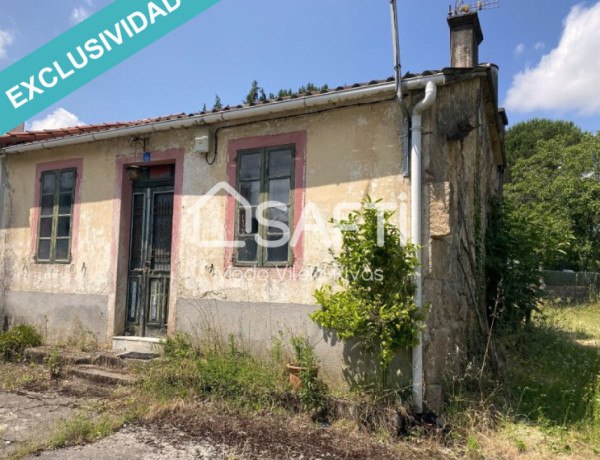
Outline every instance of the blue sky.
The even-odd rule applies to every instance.
[[[218,4],[123,63],[104,74],[37,116],[29,126],[44,127],[78,123],[96,123],[133,120],[175,113],[200,111],[204,102],[210,107],[217,93],[226,104],[239,104],[255,78],[267,92],[285,88],[295,89],[308,82],[333,86],[386,78],[394,73],[388,0],[221,0]],[[570,119],[583,128],[594,132],[600,129],[600,56],[596,49],[600,43],[600,2],[579,2],[567,0],[501,0],[500,8],[481,12],[480,17],[485,38],[480,50],[480,62],[495,62],[500,68],[500,101],[507,109],[511,124],[534,117]],[[78,21],[109,4],[111,0],[0,0],[0,70],[15,62],[67,30]],[[449,66],[449,34],[446,22],[449,0],[399,0],[401,50],[403,71],[419,72]]]

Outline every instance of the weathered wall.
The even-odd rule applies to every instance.
[[[207,166],[203,159],[196,156],[186,156],[183,221],[190,222],[197,218],[201,223],[196,234],[192,226],[187,225],[182,228],[179,270],[179,296],[185,298],[211,298],[235,301],[261,302],[266,298],[273,302],[313,304],[313,290],[325,282],[328,278],[312,279],[312,268],[333,261],[327,250],[339,247],[338,233],[327,221],[334,216],[334,208],[341,203],[358,203],[368,195],[380,198],[389,203],[403,203],[402,209],[397,215],[397,224],[406,232],[409,181],[400,176],[402,155],[397,123],[399,110],[394,103],[380,103],[371,106],[341,109],[316,115],[223,130],[219,134],[219,154],[215,165]],[[307,141],[305,214],[307,218],[302,268],[309,269],[300,280],[291,279],[291,272],[279,273],[275,270],[269,271],[266,281],[223,278],[225,251],[221,249],[197,247],[199,241],[221,240],[224,235],[226,197],[222,192],[199,207],[199,199],[217,183],[226,181],[227,143],[231,140],[293,131],[307,131]],[[341,214],[345,217],[351,208],[346,208]]]
[[[574,304],[588,302],[592,302],[599,298],[600,290],[600,273],[588,272],[542,271],[543,287],[546,298],[562,304]]]
[[[5,223],[4,219],[6,214],[5,209],[7,208],[8,194],[4,192],[7,188],[7,181],[5,163],[5,159],[1,157],[0,162],[0,330],[3,331],[8,328],[8,318],[6,314],[6,305],[5,294],[6,290],[5,279],[5,267],[8,263],[5,254],[5,240],[8,236],[5,227]]]
[[[397,223],[406,235],[409,182],[401,176],[402,155],[398,120],[400,108],[394,103],[386,102],[369,106],[340,109],[316,115],[259,123],[248,126],[221,130],[219,134],[219,150],[216,164],[211,166],[194,156],[186,156],[183,222],[191,222],[195,219],[202,223],[197,229],[188,225],[182,227],[180,255],[178,269],[178,300],[176,310],[176,326],[201,333],[207,329],[206,318],[210,318],[224,334],[234,333],[246,343],[267,344],[280,332],[307,333],[326,365],[332,381],[342,380],[342,367],[358,360],[347,347],[326,335],[308,319],[307,314],[315,309],[313,291],[332,279],[323,273],[314,278],[315,268],[332,263],[329,247],[339,248],[337,233],[327,221],[334,216],[334,207],[340,203],[353,202],[357,204],[368,195],[402,207],[397,214]],[[233,276],[226,275],[225,249],[197,247],[197,241],[220,240],[223,236],[226,217],[226,198],[224,194],[217,195],[199,207],[198,203],[213,186],[226,180],[227,148],[228,142],[239,139],[305,130],[307,138],[305,213],[308,225],[304,237],[303,263],[295,270],[268,270],[236,269]],[[345,217],[351,208],[346,208],[340,217]],[[410,375],[405,367],[404,380]]]
[[[490,198],[498,195],[500,188],[500,174],[496,161],[498,153],[493,150],[491,130],[496,130],[486,115],[486,108],[490,105],[487,82],[483,79],[471,79],[441,87],[436,103],[425,119],[423,168],[425,221],[428,225],[427,246],[424,251],[424,300],[431,303],[424,339],[424,365],[426,388],[426,403],[437,411],[442,405],[444,379],[454,375],[461,375],[467,357],[486,323],[483,305],[485,284],[484,271],[484,239]]]
[[[20,324],[33,324],[51,341],[62,341],[83,331],[89,331],[101,343],[107,340],[106,331],[107,296],[90,294],[63,294],[29,291],[15,291],[9,290],[6,294],[6,303],[10,308],[10,316],[13,323]]]
[[[2,281],[6,292],[6,315],[11,322],[26,322],[47,327],[50,340],[58,340],[74,328],[80,320],[88,330],[94,331],[101,340],[106,340],[106,299],[103,306],[101,299],[108,295],[108,275],[110,264],[109,242],[111,237],[110,224],[113,202],[114,154],[107,152],[107,146],[86,145],[54,150],[50,156],[47,151],[9,157],[6,161],[6,187],[4,224],[5,240]],[[81,209],[78,224],[78,243],[73,252],[73,262],[67,265],[44,265],[35,263],[35,243],[32,239],[32,227],[34,219],[34,190],[37,164],[71,159],[83,158],[83,167],[81,179]],[[62,327],[54,328],[60,323]]]

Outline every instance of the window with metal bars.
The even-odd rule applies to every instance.
[[[271,266],[287,266],[293,263],[292,249],[290,245],[292,216],[293,212],[294,164],[295,149],[293,145],[239,151],[237,157],[237,190],[248,202],[249,206],[238,202],[236,206],[236,223],[235,227],[236,241],[240,243],[234,254],[234,262],[239,265],[266,267]]]
[[[37,263],[68,264],[71,260],[71,245],[76,174],[76,168],[71,168],[62,170],[46,171],[41,174],[39,224],[38,229],[36,259]]]

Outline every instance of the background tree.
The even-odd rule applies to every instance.
[[[246,104],[251,104],[255,103],[259,101],[263,102],[267,100],[264,89],[258,86],[258,81],[254,80],[251,85],[251,87],[243,102]]]
[[[537,120],[516,124],[507,132],[506,143],[509,162],[509,180],[505,187],[505,199],[516,219],[527,223],[537,230],[537,244],[534,251],[545,269],[571,269],[583,271],[600,271],[600,137],[580,130],[573,123],[561,121]]]
[[[217,95],[215,95],[215,101],[213,105],[213,110],[221,110],[223,109],[223,105],[220,97],[217,93]]]
[[[580,128],[572,122],[558,120],[540,119],[535,118],[526,122],[517,123],[508,130],[506,137],[506,149],[507,161],[510,167],[514,165],[515,161],[528,157],[534,153],[536,145],[539,141],[558,140],[567,147],[579,143],[583,134]]]

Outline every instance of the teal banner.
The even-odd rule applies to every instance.
[[[38,114],[69,94],[220,1],[215,0],[117,0],[108,6],[21,60],[0,72],[0,136]]]

